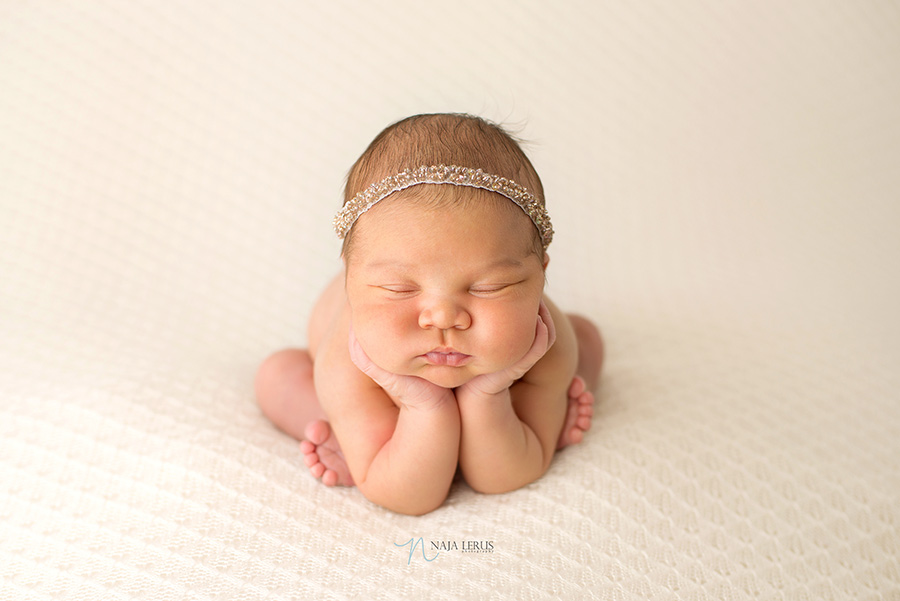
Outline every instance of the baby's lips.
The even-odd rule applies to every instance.
[[[431,364],[437,366],[461,367],[466,364],[472,356],[454,351],[431,351],[424,355],[425,359]]]

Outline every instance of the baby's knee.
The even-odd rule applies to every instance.
[[[284,349],[271,355],[263,361],[258,370],[254,382],[257,401],[264,408],[268,403],[277,402],[277,398],[287,385],[312,376],[312,362],[307,351],[300,349]]]

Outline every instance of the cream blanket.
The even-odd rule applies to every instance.
[[[0,599],[520,599],[899,599],[900,588],[900,150],[900,9],[892,2],[473,2],[447,3],[167,1],[38,3],[0,0]],[[559,304],[599,322],[609,349],[593,427],[583,444],[560,453],[545,478],[510,495],[481,496],[458,484],[444,507],[421,519],[396,515],[369,504],[355,489],[325,489],[306,472],[296,442],[275,430],[257,410],[251,389],[255,368],[268,352],[305,341],[306,318],[316,295],[338,266],[339,245],[329,229],[346,169],[382,127],[411,113],[469,111],[516,127],[542,176],[558,236],[550,249],[549,292]]]

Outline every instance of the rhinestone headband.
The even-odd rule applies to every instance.
[[[476,169],[454,166],[437,165],[420,167],[404,171],[373,184],[359,193],[346,203],[333,220],[334,229],[339,238],[343,239],[360,216],[392,193],[420,184],[448,184],[478,188],[496,192],[518,205],[529,217],[537,228],[545,250],[553,238],[553,231],[549,216],[543,204],[539,201],[524,187],[509,179],[486,173],[480,169]]]

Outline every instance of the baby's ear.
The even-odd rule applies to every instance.
[[[543,265],[543,269],[546,270],[548,266],[550,259],[550,258],[549,254],[545,251],[544,250]]]

